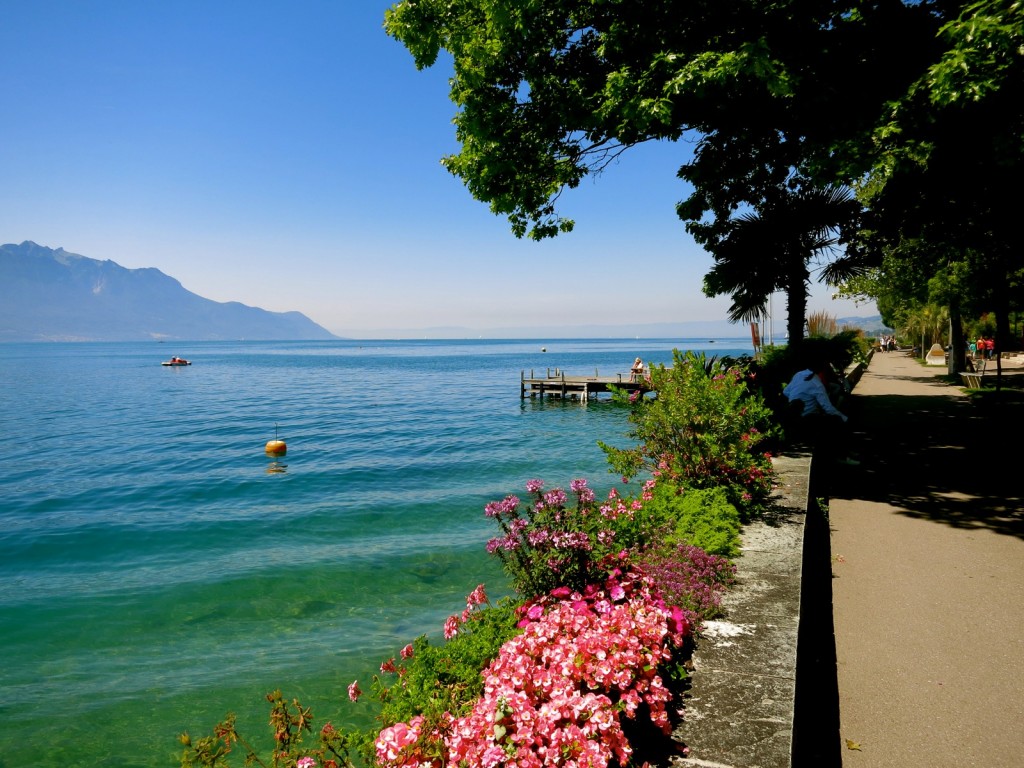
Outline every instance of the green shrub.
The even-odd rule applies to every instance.
[[[458,716],[466,713],[483,691],[483,679],[481,673],[496,656],[504,643],[518,633],[516,608],[523,602],[504,597],[495,604],[464,615],[466,619],[444,643],[433,646],[425,635],[417,638],[403,655],[408,656],[396,664],[393,658],[382,667],[382,672],[394,665],[388,685],[383,678],[375,678],[374,687],[383,704],[380,719],[386,725],[407,721],[420,714],[428,721],[437,721],[446,712]]]
[[[644,504],[644,513],[654,519],[666,521],[664,543],[668,545],[687,544],[698,547],[708,553],[728,557],[735,557],[739,552],[741,520],[739,512],[730,501],[727,491],[723,488],[692,489],[678,488],[666,483],[659,483],[655,486],[652,498]]]
[[[631,478],[644,471],[687,488],[724,488],[732,504],[744,514],[766,502],[771,490],[771,462],[763,447],[778,427],[759,390],[750,388],[744,367],[674,350],[672,368],[652,367],[651,381],[655,396],[635,400],[630,418],[634,427],[629,436],[638,442],[634,448],[622,449],[599,443],[607,455],[610,466],[625,478]]]

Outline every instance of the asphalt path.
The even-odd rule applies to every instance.
[[[949,383],[943,367],[925,366],[902,352],[876,353],[848,403],[853,427],[852,448],[860,466],[836,466],[827,483],[831,537],[833,605],[839,702],[839,734],[842,765],[849,768],[1024,767],[1024,499],[1024,392],[983,405],[971,401],[962,387]],[[1016,360],[1006,365],[1006,383],[1024,382],[1024,366]],[[995,375],[990,362],[985,380]]]

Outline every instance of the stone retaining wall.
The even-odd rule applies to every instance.
[[[807,453],[774,458],[779,484],[774,497],[774,513],[743,528],[741,557],[737,558],[737,581],[723,599],[724,619],[707,622],[695,653],[691,687],[686,700],[684,722],[673,735],[690,749],[687,757],[675,758],[671,765],[738,768],[781,768],[793,765],[799,648],[807,522],[809,514],[811,457]]]
[[[692,685],[685,702],[685,718],[673,737],[688,747],[688,755],[671,760],[673,768],[839,768],[841,764],[834,630],[832,617],[831,552],[827,508],[820,508],[813,484],[812,457],[809,451],[798,449],[773,459],[779,482],[773,497],[773,513],[742,530],[742,556],[737,559],[737,582],[723,600],[724,618],[707,622],[693,659]],[[860,363],[845,371],[852,390],[867,365]]]

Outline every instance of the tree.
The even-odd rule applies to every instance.
[[[770,294],[784,290],[787,298],[787,329],[790,345],[798,345],[803,338],[812,265],[821,262],[834,252],[839,238],[839,227],[855,218],[860,208],[849,189],[841,187],[800,187],[794,190],[784,186],[756,210],[731,219],[725,234],[704,245],[714,255],[715,264],[705,278],[704,291],[709,297],[731,292],[733,301],[729,311],[729,319],[734,322],[755,320],[764,316]],[[842,256],[823,268],[831,283],[861,272],[855,260]]]
[[[941,4],[942,25],[936,37],[940,49],[934,61],[891,107],[888,118],[877,127],[872,140],[878,154],[862,197],[873,223],[860,234],[858,248],[882,254],[883,275],[901,271],[926,272],[952,282],[932,294],[944,294],[955,319],[961,306],[994,311],[997,318],[997,343],[1004,349],[1009,337],[1009,310],[1021,304],[1020,277],[1024,268],[1024,235],[1017,224],[1016,197],[1005,192],[1018,186],[1024,162],[1024,5],[1003,0],[986,0],[970,4]],[[961,367],[964,359],[961,334],[955,333],[951,358]]]
[[[680,3],[670,0],[404,0],[385,13],[385,30],[409,48],[419,69],[434,65],[443,49],[452,56],[451,99],[458,109],[454,121],[461,150],[442,160],[446,168],[465,182],[471,194],[511,221],[514,234],[540,239],[571,230],[574,222],[562,218],[554,208],[561,192],[600,170],[630,146],[653,139],[677,140],[689,130],[699,135],[698,158],[684,175],[697,189],[684,219],[696,223],[708,209],[726,218],[740,201],[759,202],[759,191],[781,184],[812,153],[820,159],[856,126],[862,135],[872,127],[885,99],[899,97],[903,86],[921,73],[920,57],[910,55],[922,29],[936,26],[927,10],[894,0],[845,6],[828,0],[711,2]],[[822,119],[830,111],[842,111],[843,121]]]
[[[863,247],[849,254],[878,267],[889,250],[933,265],[927,249],[900,249],[903,239],[937,244],[943,254],[956,242],[1001,255],[1011,271],[1022,253],[1008,190],[1019,180],[1024,140],[1024,42],[1021,3],[1000,0],[966,4],[952,0],[800,0],[679,3],[665,0],[403,0],[386,13],[385,30],[411,50],[417,67],[432,66],[444,50],[452,59],[451,96],[460,151],[442,160],[448,170],[463,180],[472,195],[509,219],[515,235],[541,239],[570,231],[574,224],[556,211],[559,196],[639,142],[696,136],[694,159],[679,169],[680,178],[692,185],[692,193],[677,205],[678,214],[699,243],[727,240],[738,211],[770,212],[779,188],[796,177],[810,188],[857,185],[875,220]],[[764,287],[753,283],[739,295],[757,297]]]

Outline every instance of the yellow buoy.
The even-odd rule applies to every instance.
[[[270,455],[278,456],[286,454],[287,447],[285,442],[278,439],[267,441],[265,448],[266,453]]]

